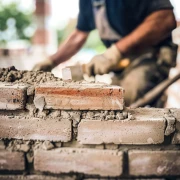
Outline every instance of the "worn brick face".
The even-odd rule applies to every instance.
[[[58,141],[67,142],[71,140],[71,122],[68,120],[48,119],[44,120],[39,118],[32,118],[28,119],[22,118],[21,119],[17,118],[13,118],[6,116],[0,116],[0,138],[12,138],[28,140],[32,139],[33,140],[43,140]]]
[[[94,120],[82,120],[79,125],[78,128],[78,141],[83,144],[100,144],[104,143],[125,144],[158,144],[163,142],[164,140],[164,135],[165,123],[164,119],[160,118],[156,119],[152,119],[130,120],[119,120],[121,121],[115,120],[116,121],[110,120],[106,121]]]
[[[175,122],[176,129],[174,135],[172,139],[172,144],[180,144],[180,109],[171,109],[171,111],[173,115],[176,119],[176,124]]]
[[[44,105],[42,102],[41,105],[46,109],[60,109],[87,110],[122,110],[123,108],[124,101],[123,100],[123,90],[121,87],[117,86],[113,86],[89,84],[84,84],[78,85],[78,84],[66,86],[59,86],[56,84],[52,84],[50,85],[42,85],[36,88],[35,95],[35,105],[39,107],[38,99],[44,98]]]
[[[130,175],[137,176],[154,176],[152,175],[159,176],[164,176],[168,175],[171,176],[176,175],[180,175],[180,152],[178,151],[147,151],[133,150],[128,153],[129,155],[129,171]]]
[[[112,176],[113,177],[118,176],[122,174],[122,164],[123,156],[122,152],[119,152],[115,150],[105,150],[83,149],[79,148],[77,149],[65,148],[61,148],[59,149],[48,151],[40,151],[40,150],[35,152],[34,160],[34,164],[35,170],[54,173],[66,173],[75,172],[94,175],[108,176]]]
[[[0,170],[5,170],[20,171],[25,169],[25,163],[24,154],[20,152],[12,152],[4,151],[0,151]]]
[[[133,109],[131,108],[127,108],[129,113],[130,113],[134,116],[138,117],[142,117],[148,119],[150,117],[160,118],[165,117],[163,116],[167,113],[169,113],[169,109],[157,108],[137,108]]]
[[[47,175],[49,176],[43,175],[0,175],[0,180],[74,180],[76,179],[75,176],[69,176],[67,175],[68,176],[55,177],[51,176]]]
[[[0,83],[0,109],[3,110],[11,110],[24,109],[26,101],[26,91],[27,87],[23,85],[15,85],[4,83]]]

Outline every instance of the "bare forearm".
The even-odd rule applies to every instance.
[[[173,10],[162,10],[153,13],[146,18],[142,24],[138,27],[131,33],[127,36],[122,39],[118,42],[116,44],[119,50],[124,54],[126,54],[133,51],[137,51],[142,49],[148,46],[156,45],[157,44],[162,40],[169,36],[172,30],[175,28],[176,24],[173,12],[171,11]]]
[[[51,56],[50,57],[51,60],[57,65],[69,59],[78,52],[85,42],[88,36],[88,33],[77,30],[75,30],[69,37],[66,41],[61,44],[57,52]]]

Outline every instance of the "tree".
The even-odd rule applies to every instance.
[[[1,1],[0,4],[0,44],[5,44],[7,41],[12,40],[23,39],[30,40],[31,37],[31,33],[28,33],[28,28],[31,28],[32,24],[32,12],[24,12],[18,8],[18,3],[16,2],[15,4],[15,2],[8,4],[3,4]]]

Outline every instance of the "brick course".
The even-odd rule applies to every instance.
[[[115,150],[101,150],[89,149],[85,149],[77,148],[79,149],[67,148],[62,148],[60,149],[48,151],[40,151],[40,150],[35,152],[34,163],[35,170],[48,172],[55,173],[65,173],[76,172],[95,175],[107,176],[111,176],[113,177],[118,176],[122,174],[122,166],[123,156],[122,152],[119,152]]]
[[[77,179],[73,176],[67,176],[55,177],[51,176],[39,175],[0,175],[0,180],[73,180]]]
[[[130,175],[137,176],[153,176],[151,175],[158,176],[164,176],[168,175],[171,176],[176,175],[180,175],[180,152],[178,151],[145,151],[135,150],[133,151],[129,151],[129,157],[128,155],[129,161],[129,171]]]
[[[123,90],[122,88],[117,86],[97,85],[92,84],[61,86],[52,84],[50,85],[42,85],[38,87],[36,87],[35,94],[35,105],[38,104],[37,100],[43,97],[45,101],[43,105],[45,109],[64,109],[69,110],[67,109],[80,110],[122,110],[123,108],[124,103],[123,96]]]
[[[62,120],[54,119],[48,119],[44,120],[39,118],[32,118],[28,119],[24,118],[19,119],[18,117],[14,118],[13,118],[6,116],[0,116],[0,138],[12,138],[28,140],[43,140],[58,141],[67,142],[71,140],[71,121],[63,119]]]
[[[149,119],[133,120],[122,120],[118,121],[117,119],[116,121],[110,120],[106,121],[94,120],[82,120],[79,125],[78,130],[78,141],[83,144],[100,144],[104,143],[125,144],[158,144],[163,142],[164,138],[165,120],[162,118],[155,119],[155,118],[151,120]]]

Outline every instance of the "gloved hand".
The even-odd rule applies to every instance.
[[[114,66],[115,68],[123,57],[121,53],[116,46],[117,45],[113,45],[109,48],[102,54],[94,56],[91,61],[87,64],[86,65],[85,69],[85,73],[87,73],[89,77],[90,76],[98,74],[100,74],[100,75],[109,73],[113,68]]]
[[[33,68],[32,70],[35,71],[41,71],[50,72],[55,66],[55,65],[52,60],[51,61],[48,57],[47,59],[41,62],[36,64]]]

